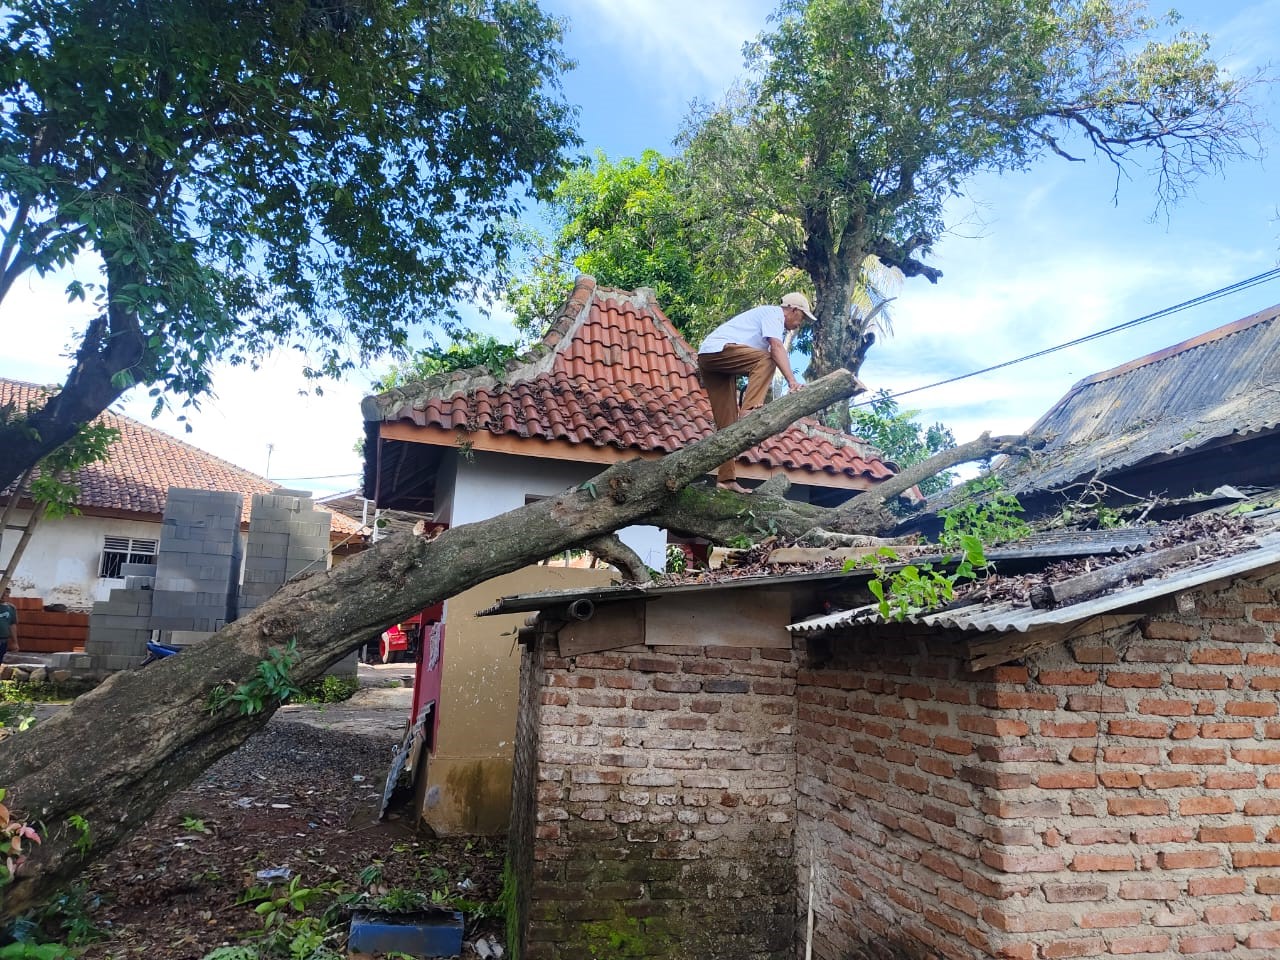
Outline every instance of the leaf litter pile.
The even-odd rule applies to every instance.
[[[346,917],[354,902],[395,912],[437,903],[463,910],[466,918],[465,953],[473,953],[478,939],[483,956],[503,937],[498,905],[505,848],[499,839],[435,839],[411,832],[411,816],[379,823],[375,819],[395,742],[382,735],[341,732],[277,718],[164,805],[144,828],[90,871],[75,890],[50,907],[42,921],[45,933],[92,941],[82,956],[87,960],[123,960],[134,957],[199,960],[218,946],[255,943],[263,956],[291,956],[290,942],[302,933],[335,952],[317,956],[345,956]]]

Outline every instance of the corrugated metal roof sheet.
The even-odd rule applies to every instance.
[[[1070,624],[1146,601],[1187,590],[1213,581],[1247,573],[1280,563],[1280,532],[1272,532],[1258,538],[1258,546],[1231,556],[1175,571],[1166,577],[1150,579],[1140,585],[1130,586],[1091,600],[1041,611],[1027,606],[1014,606],[1006,602],[989,605],[979,604],[907,618],[908,623],[977,632],[1025,632],[1033,627]],[[787,627],[794,634],[814,635],[841,629],[857,624],[886,623],[875,605],[837,612],[792,624]]]
[[[500,598],[493,606],[477,613],[482,616],[504,613],[527,612],[561,606],[581,597],[598,603],[695,591],[763,587],[841,579],[869,579],[871,573],[865,569],[857,569],[846,573],[838,569],[789,573],[777,572],[704,581],[651,584],[625,584],[603,587],[556,590]],[[987,551],[987,559],[994,562],[1097,556],[1128,552],[1153,541],[1159,528],[1153,526],[1099,531],[1062,531],[1040,534],[1019,542]],[[910,562],[916,564],[942,561],[942,554],[912,556]],[[888,564],[887,569],[895,569],[906,564]]]
[[[1047,447],[1031,461],[1015,460],[1000,472],[1012,493],[1053,488],[1098,471],[1102,476],[1159,455],[1184,452],[1221,438],[1247,435],[1280,427],[1280,309],[1277,305],[1182,343],[1080,381],[1032,427],[1030,433],[1050,437]]]

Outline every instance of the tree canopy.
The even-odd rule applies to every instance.
[[[608,285],[653,287],[672,317],[692,339],[734,312],[799,287],[813,295],[819,323],[796,347],[811,354],[810,378],[843,366],[857,371],[875,337],[870,322],[880,279],[942,276],[927,260],[932,247],[948,230],[947,205],[979,173],[1021,170],[1044,157],[1082,159],[1089,153],[1115,164],[1118,177],[1139,169],[1153,173],[1157,206],[1172,204],[1196,180],[1256,151],[1259,126],[1252,115],[1250,78],[1232,77],[1211,57],[1209,39],[1146,16],[1138,0],[783,0],[765,32],[746,48],[747,77],[717,104],[695,108],[670,158],[654,153],[612,162],[602,156],[572,171],[557,189],[552,207],[557,232],[510,298],[523,318],[543,319],[577,269]]]
[[[412,325],[429,317],[449,327],[451,302],[475,289],[506,258],[507,244],[499,225],[531,195],[546,196],[561,171],[566,147],[577,142],[556,79],[567,64],[560,48],[560,27],[529,0],[343,0],[322,4],[306,0],[16,0],[0,17],[6,56],[0,64],[0,298],[26,273],[46,274],[85,255],[101,261],[100,283],[71,285],[70,296],[92,299],[94,310],[65,383],[47,406],[0,432],[9,455],[0,467],[0,488],[136,383],[188,398],[207,390],[212,360],[246,361],[281,343],[308,349],[313,373],[335,374],[387,348],[404,346]]]
[[[947,228],[947,205],[977,173],[1023,169],[1046,154],[1076,160],[1089,151],[1114,163],[1121,172],[1144,164],[1155,173],[1157,204],[1173,203],[1197,179],[1255,151],[1259,129],[1249,101],[1250,80],[1229,76],[1210,55],[1209,37],[1178,30],[1144,15],[1142,3],[1128,0],[783,0],[768,31],[747,48],[748,80],[720,104],[694,115],[681,141],[694,186],[723,241],[711,251],[733,250],[742,236],[772,246],[776,257],[804,272],[813,288],[817,317],[810,376],[841,367],[858,370],[871,340],[849,303],[868,254],[912,277],[940,278],[926,256]]]

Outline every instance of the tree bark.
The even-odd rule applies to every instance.
[[[234,704],[211,710],[211,691],[249,681],[271,649],[294,642],[298,658],[290,677],[299,684],[315,678],[336,661],[376,636],[386,625],[491,578],[603,536],[663,509],[692,481],[798,419],[852,395],[857,381],[846,371],[838,371],[748,415],[729,428],[660,460],[619,463],[577,488],[479,523],[454,527],[429,540],[406,533],[394,535],[327,572],[286,586],[271,600],[202,643],[144,669],[120,672],[38,727],[0,742],[0,784],[17,819],[38,824],[43,840],[3,894],[0,917],[13,917],[57,890],[90,863],[105,856],[169,796],[264,725],[278,704],[269,702],[259,714],[243,715]],[[86,848],[68,821],[75,814],[88,822],[92,844]]]
[[[1022,453],[1044,443],[1033,438],[1008,436],[992,438],[987,433],[977,439],[941,452],[856,496],[837,508],[824,508],[783,498],[786,489],[761,487],[747,497],[723,490],[687,489],[667,501],[649,515],[649,522],[682,535],[701,537],[723,546],[743,534],[755,540],[774,535],[784,540],[828,541],[837,546],[849,535],[881,535],[895,527],[899,520],[887,511],[887,502],[921,481],[958,464],[989,458],[994,455]]]

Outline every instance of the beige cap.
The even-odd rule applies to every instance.
[[[809,320],[816,322],[816,316],[812,313],[810,302],[806,296],[800,292],[792,292],[784,295],[781,299],[781,305],[785,307],[792,307],[800,310],[807,316]]]

